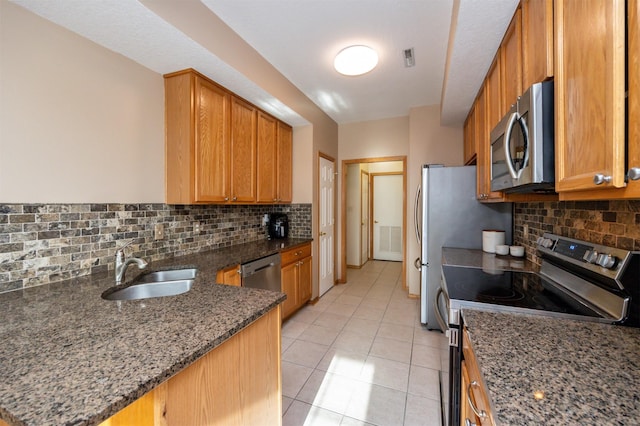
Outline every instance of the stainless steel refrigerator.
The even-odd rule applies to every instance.
[[[512,203],[479,203],[476,198],[476,166],[452,167],[444,167],[440,165],[423,165],[421,183],[417,190],[415,208],[416,237],[420,246],[420,258],[416,259],[415,264],[420,271],[421,309],[421,322],[431,329],[442,329],[436,318],[435,307],[437,290],[440,286],[442,247],[482,249],[482,231],[488,229],[504,230],[506,243],[512,242]]]

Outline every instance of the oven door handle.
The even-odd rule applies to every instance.
[[[506,128],[504,139],[505,162],[513,179],[519,180],[527,163],[528,163],[529,157],[528,131],[527,126],[522,124],[522,118],[516,111],[510,115]],[[521,126],[525,142],[525,149],[522,167],[516,172],[513,165],[513,160],[511,156],[511,135],[513,128],[516,123]]]
[[[437,322],[438,322],[443,332],[445,332],[448,328],[448,327],[440,310],[439,303],[438,304],[441,294],[445,298],[445,302],[448,307],[450,301],[446,300],[448,299],[445,292],[444,294],[443,288],[439,287],[436,293],[434,300],[434,306],[435,310],[434,310]]]

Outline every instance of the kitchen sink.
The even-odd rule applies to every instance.
[[[136,300],[157,297],[174,296],[188,292],[192,287],[197,271],[198,270],[193,268],[171,270],[157,271],[144,274],[135,279],[134,284],[125,287],[121,286],[112,287],[103,292],[101,298],[108,300]]]
[[[186,268],[184,269],[166,270],[150,272],[142,275],[138,276],[135,281],[137,283],[154,283],[167,281],[184,280],[191,280],[195,278],[198,269],[192,268]]]

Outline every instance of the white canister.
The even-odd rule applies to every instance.
[[[483,244],[482,250],[489,253],[496,253],[496,245],[505,245],[505,231],[497,230],[483,230],[482,240]]]

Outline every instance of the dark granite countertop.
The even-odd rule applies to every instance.
[[[538,268],[535,264],[523,257],[514,257],[509,255],[503,256],[484,252],[479,249],[466,249],[442,247],[442,264],[477,268],[481,268],[485,270],[504,270],[517,271],[536,272]]]
[[[311,241],[302,239],[255,242],[151,263],[145,272],[182,266],[197,266],[198,274],[191,290],[181,295],[135,301],[107,301],[100,297],[102,292],[115,284],[113,271],[8,293],[0,294],[0,342],[0,418],[12,425],[92,425],[100,423],[169,378],[276,306],[286,298],[283,293],[214,284],[217,270],[272,254]],[[133,266],[127,270],[127,283],[135,278],[138,269]]]
[[[465,309],[463,315],[497,423],[501,425],[624,425],[637,424],[640,417],[640,329],[530,315],[487,312]],[[542,392],[544,396],[540,399],[534,398],[535,392]]]

